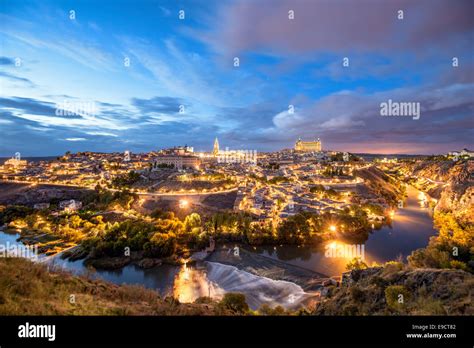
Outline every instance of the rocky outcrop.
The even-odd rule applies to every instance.
[[[354,171],[354,174],[358,177],[363,179],[370,194],[369,196],[384,201],[386,205],[396,205],[403,196],[403,190],[398,182],[390,177],[377,167],[371,166],[371,167],[359,169]],[[361,197],[365,194],[360,193]]]
[[[56,186],[42,185],[32,186],[28,184],[8,183],[0,183],[0,203],[13,205],[14,204],[32,206],[37,203],[48,203],[52,201],[57,201],[69,199],[82,200],[92,190],[60,186]]]
[[[474,275],[461,270],[441,269],[411,269],[398,263],[393,263],[384,267],[370,268],[362,270],[355,270],[344,274],[341,288],[333,288],[317,307],[314,314],[319,315],[392,315],[396,314],[405,315],[474,315],[474,307],[471,298],[474,285]]]
[[[160,266],[162,263],[163,262],[159,259],[153,258],[145,258],[137,262],[137,266],[141,267],[139,268],[147,269],[152,268],[156,266]]]
[[[97,269],[106,269],[111,270],[120,269],[127,265],[132,261],[129,257],[101,257],[103,258],[91,259],[86,259],[84,263],[88,266],[91,266]]]
[[[419,188],[426,192],[432,197],[438,200],[434,210],[451,212],[457,220],[466,223],[474,223],[474,161],[470,160],[453,162],[455,161],[444,160],[446,161],[422,161],[405,165],[409,175],[416,178],[415,183]]]

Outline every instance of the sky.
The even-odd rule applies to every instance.
[[[67,151],[143,152],[181,145],[194,146],[196,151],[211,151],[216,136],[222,148],[264,151],[273,151],[292,147],[298,138],[305,140],[322,139],[323,149],[365,153],[433,154],[474,147],[474,2],[467,0],[235,0],[135,0],[27,1],[0,0],[0,156],[12,156],[16,151],[25,156],[59,155]],[[381,104],[390,101],[397,103],[419,103],[420,118],[408,116],[381,116]]]

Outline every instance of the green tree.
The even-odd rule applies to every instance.
[[[196,213],[193,213],[187,216],[186,217],[184,222],[185,230],[188,232],[192,231],[194,228],[201,227],[201,223],[202,224],[200,215]]]
[[[237,313],[238,314],[244,314],[248,313],[249,309],[249,307],[246,301],[245,295],[241,293],[226,293],[222,299],[219,304],[225,308],[233,311]]]

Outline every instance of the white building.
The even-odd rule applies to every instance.
[[[200,164],[200,160],[199,157],[193,156],[168,155],[167,155],[159,156],[154,159],[155,167],[161,164],[172,165],[175,169],[192,168],[198,168]]]
[[[40,209],[38,210],[47,209],[50,207],[50,203],[36,203],[38,204],[34,204],[34,209]]]
[[[68,212],[76,211],[82,208],[82,202],[72,199],[70,200],[66,200],[62,201],[59,203],[59,207],[65,211]]]

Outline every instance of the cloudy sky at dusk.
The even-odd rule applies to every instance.
[[[374,0],[262,0],[212,1],[140,0],[24,1],[2,0],[0,4],[0,156],[11,156],[18,151],[24,156],[58,155],[68,151],[125,151],[140,152],[178,145],[192,145],[197,150],[210,150],[217,135],[222,147],[266,151],[292,147],[298,137],[305,139],[321,138],[325,149],[380,153],[441,153],[473,146],[474,128],[474,1],[465,0],[378,1]],[[420,102],[421,118],[380,116],[380,103],[388,101]],[[94,113],[80,112],[74,115],[57,115],[57,107],[66,103],[78,106],[95,106]],[[185,10],[185,20],[179,20],[179,10]],[[343,57],[349,58],[349,67],[343,67]],[[239,57],[240,66],[234,67],[234,57]],[[458,58],[459,66],[453,68],[453,57]],[[294,19],[287,18],[290,10],[294,11]],[[403,19],[398,19],[398,10],[403,10]],[[289,105],[294,105],[294,113],[288,113]],[[76,19],[70,19],[72,9]]]

